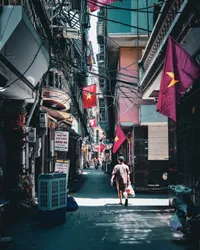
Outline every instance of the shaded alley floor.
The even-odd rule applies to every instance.
[[[168,209],[168,199],[167,195],[136,194],[136,198],[129,199],[129,207],[119,206],[116,189],[110,186],[110,177],[99,170],[90,169],[83,172],[82,178],[83,182],[79,191],[72,194],[80,206],[78,211],[71,213],[67,213],[66,224],[52,228],[44,229],[39,227],[37,222],[31,218],[25,220],[21,220],[17,225],[12,228],[11,233],[13,239],[11,243],[7,245],[6,249],[11,250],[54,250],[58,249],[62,250],[66,249],[75,250],[85,250],[116,249],[137,250],[159,249],[174,250],[183,249],[183,247],[173,243],[173,240],[179,238],[180,235],[171,231],[168,225],[171,215]]]

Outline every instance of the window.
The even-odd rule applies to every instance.
[[[148,127],[148,160],[169,160],[169,151],[168,132],[168,125],[158,126],[160,125],[155,126],[153,125]]]

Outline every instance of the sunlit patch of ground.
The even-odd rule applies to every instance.
[[[81,206],[109,206],[118,205],[119,203],[119,199],[117,198],[81,198],[75,197],[76,200],[80,207]],[[168,203],[168,199],[163,198],[163,199],[150,198],[145,199],[139,198],[130,198],[129,201],[129,206],[168,206],[169,202]]]

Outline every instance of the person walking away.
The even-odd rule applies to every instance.
[[[98,169],[98,159],[96,157],[94,163],[96,169]]]
[[[118,195],[120,200],[120,205],[122,205],[122,194],[124,195],[125,201],[125,206],[128,206],[128,195],[126,191],[127,188],[130,183],[130,172],[129,167],[125,164],[124,163],[124,158],[123,156],[119,156],[118,159],[118,163],[114,168],[112,172],[111,183],[112,186],[113,184],[114,178],[116,181],[116,186],[118,191]]]

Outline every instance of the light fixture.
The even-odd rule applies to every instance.
[[[80,35],[80,31],[74,28],[71,28],[63,27],[63,37],[65,38],[78,39]]]
[[[35,80],[32,76],[28,76],[27,79],[33,86],[35,84]]]
[[[6,89],[7,88],[1,87],[0,88],[0,92],[4,92]]]

